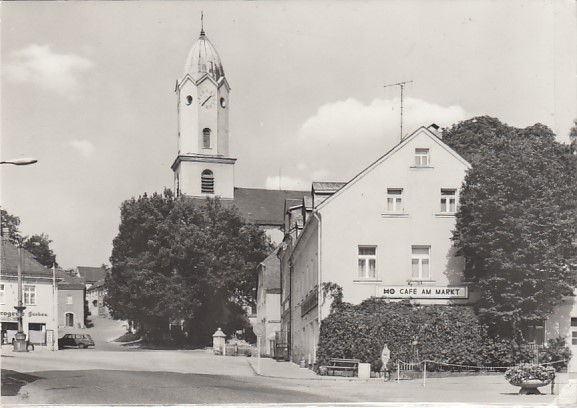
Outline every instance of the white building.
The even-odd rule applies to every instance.
[[[256,316],[256,323],[260,323],[264,329],[264,333],[261,337],[261,355],[270,356],[274,356],[275,339],[276,333],[280,331],[280,268],[276,250],[261,263],[258,273]]]
[[[289,224],[294,225],[293,234],[286,235],[284,248],[281,252],[282,310],[282,331],[290,334],[291,356],[294,361],[305,359],[315,363],[320,323],[330,310],[330,299],[323,297],[323,283],[332,282],[342,287],[345,302],[357,304],[370,297],[381,297],[392,300],[409,299],[422,304],[471,303],[471,297],[467,287],[462,285],[463,259],[456,256],[451,237],[454,229],[459,190],[470,165],[442,141],[435,127],[421,127],[347,183],[314,183],[312,201],[304,200],[300,208],[288,209]],[[300,231],[298,218],[304,218],[304,228]]]
[[[11,344],[18,327],[17,313],[14,307],[18,305],[18,281],[17,277],[19,261],[22,269],[22,296],[23,304],[26,308],[23,315],[23,331],[26,335],[26,339],[37,348],[57,349],[58,323],[58,289],[57,285],[58,279],[53,275],[53,271],[38,263],[30,253],[23,249],[19,252],[17,247],[7,241],[2,243],[0,265],[0,313],[2,344]]]

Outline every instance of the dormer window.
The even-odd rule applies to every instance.
[[[415,167],[426,167],[430,166],[430,152],[428,148],[416,148],[415,151]]]
[[[207,149],[211,147],[211,130],[208,128],[204,128],[203,131],[203,148]]]
[[[212,171],[210,170],[205,170],[202,172],[201,179],[201,191],[202,193],[213,194],[214,192],[214,176]]]

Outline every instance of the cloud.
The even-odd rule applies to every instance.
[[[390,100],[376,99],[367,105],[352,98],[342,101],[337,101],[321,106],[314,115],[308,118],[300,127],[294,148],[298,149],[299,163],[288,177],[311,181],[347,181],[384,154],[400,141],[400,110],[398,97]],[[467,118],[465,110],[459,106],[444,107],[426,101],[413,98],[404,98],[403,135],[409,134],[421,126],[427,126],[434,123],[442,127],[449,126]]]
[[[94,63],[86,58],[72,54],[57,54],[52,51],[49,45],[42,45],[32,44],[25,48],[11,53],[3,69],[6,79],[13,82],[20,83],[31,83],[61,94],[70,97],[74,96],[80,89],[80,81],[79,74],[94,67]]]
[[[71,146],[79,152],[82,157],[87,158],[91,158],[95,150],[95,149],[94,145],[90,142],[86,140],[73,140],[69,142],[70,147]]]

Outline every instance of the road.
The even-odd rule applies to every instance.
[[[560,402],[560,395],[551,395],[548,386],[542,389],[544,396],[517,395],[518,390],[505,382],[501,375],[442,378],[429,378],[425,386],[418,380],[385,383],[381,380],[373,380],[317,378],[289,363],[277,363],[272,360],[263,360],[263,369],[271,375],[257,376],[254,370],[254,360],[243,356],[216,356],[204,350],[145,350],[107,343],[105,339],[115,338],[122,327],[114,322],[100,322],[101,332],[93,331],[97,347],[89,350],[69,349],[56,352],[38,351],[27,353],[14,353],[2,349],[2,407],[22,404],[50,404],[63,405],[96,404],[116,405],[147,404],[163,405],[170,404],[257,404],[322,403],[351,405],[365,403],[379,404],[420,403],[463,403],[480,405],[499,404],[516,405],[555,404]],[[567,394],[568,376],[560,377],[556,394],[565,394],[562,404],[577,404],[577,391]],[[283,368],[297,375],[307,373],[308,378],[281,378],[273,376]]]

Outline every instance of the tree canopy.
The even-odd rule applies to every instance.
[[[20,218],[9,213],[3,209],[1,209],[1,215],[2,237],[6,239],[14,245],[18,245],[22,244],[22,247],[32,254],[39,263],[50,268],[58,265],[56,261],[56,256],[50,247],[51,240],[50,240],[48,235],[43,233],[30,236],[22,236],[20,230]]]
[[[43,234],[36,234],[26,238],[23,242],[23,247],[34,256],[37,261],[43,265],[50,268],[54,266],[58,266],[56,260],[56,256],[50,247],[50,243],[52,243],[47,234],[41,233]]]
[[[254,305],[258,265],[272,249],[266,235],[255,225],[244,221],[234,207],[225,206],[217,199],[208,199],[201,204],[186,197],[176,198],[169,189],[162,194],[143,195],[137,199],[126,200],[121,207],[121,219],[118,236],[114,239],[111,260],[112,268],[106,279],[108,293],[106,300],[114,317],[136,321],[153,337],[155,332],[166,331],[168,322],[174,320],[185,320],[185,329],[190,335],[189,341],[206,342],[218,326],[229,333],[248,324],[242,306]]]
[[[479,117],[460,123],[445,131],[442,139],[473,164],[460,191],[460,204],[453,239],[466,260],[465,276],[482,294],[477,306],[480,317],[497,333],[514,337],[520,335],[524,323],[544,319],[560,302],[564,295],[571,295],[576,284],[577,266],[577,157],[571,154],[570,146],[556,142],[552,131],[540,123],[522,130],[508,126],[493,118]]]

